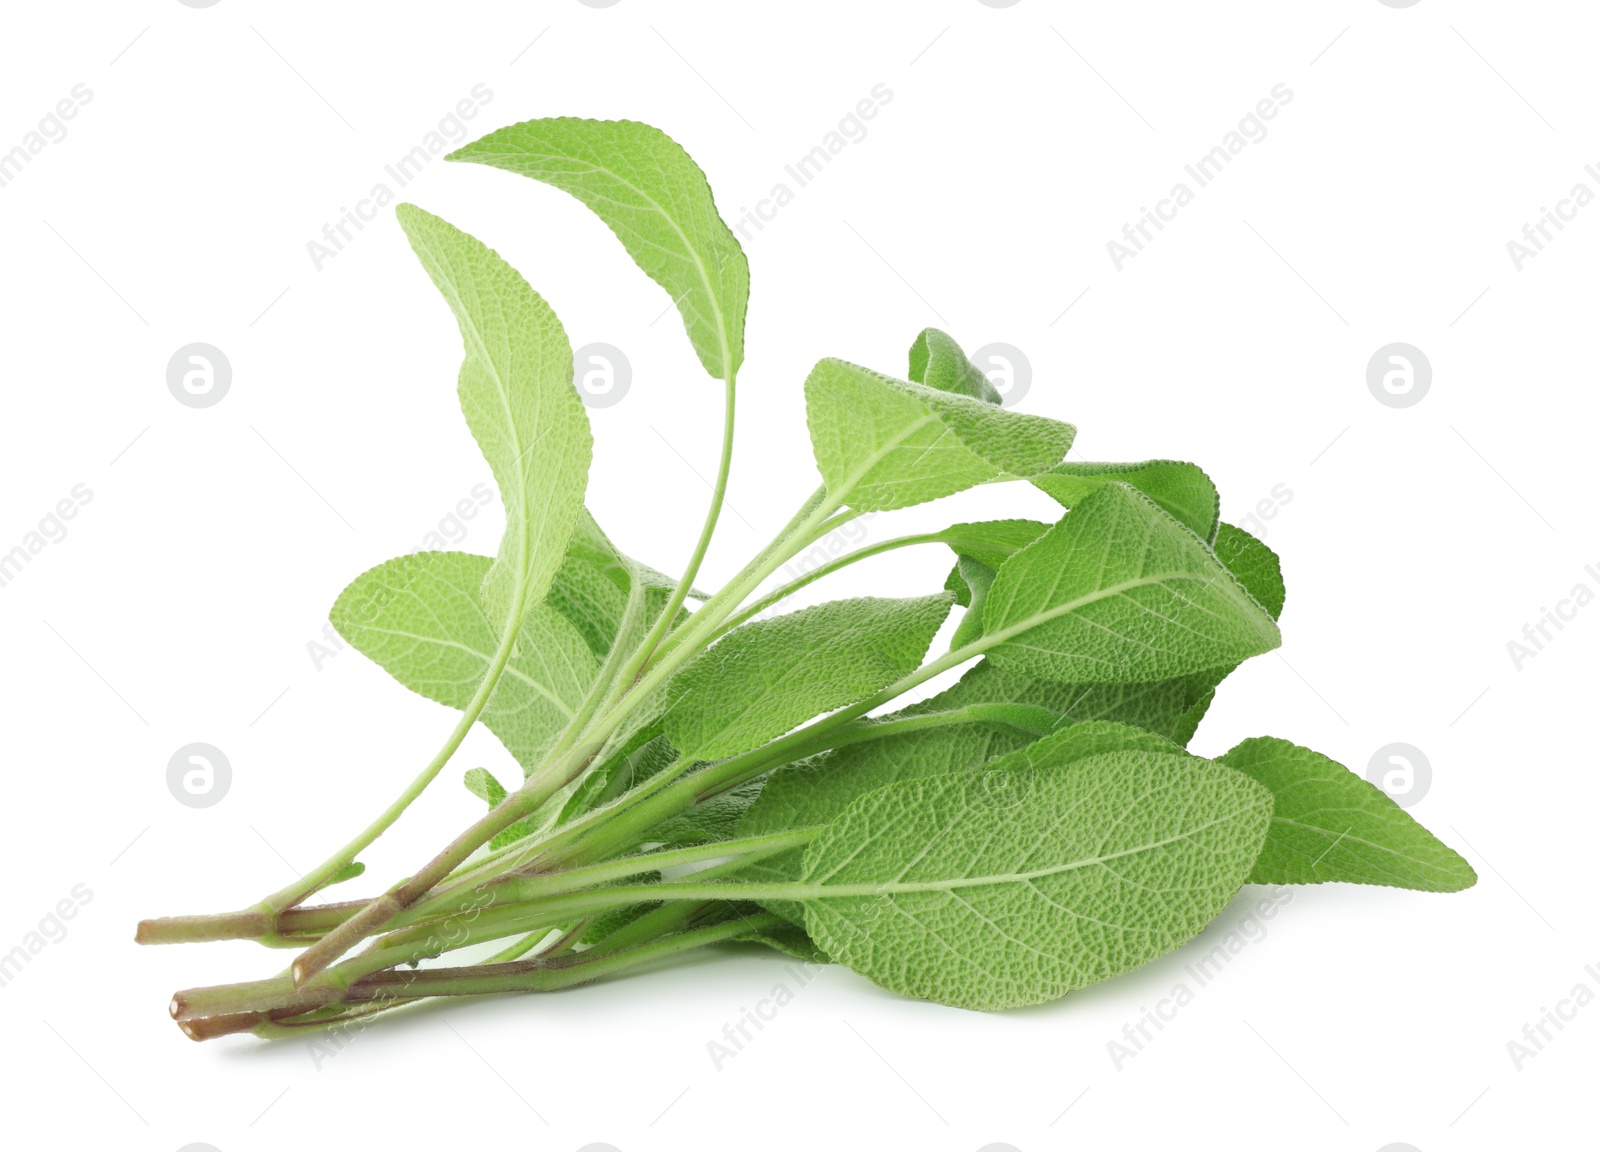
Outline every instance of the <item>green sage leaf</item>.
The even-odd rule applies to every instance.
[[[820,361],[806,380],[807,413],[814,454],[831,499],[863,512],[901,508],[946,496],[978,484],[1001,479],[1029,478],[1054,466],[1070,447],[1075,430],[1069,424],[1011,411],[961,394],[894,379],[834,358]]]
[[[662,729],[681,754],[700,759],[720,758],[753,749],[816,715],[861,700],[916,669],[949,609],[952,598],[944,594],[907,599],[868,598],[830,602],[737,628],[709,650],[692,659],[670,682]]]
[[[1228,666],[1277,646],[1280,640],[1275,623],[1194,534],[1127,485],[1110,483],[1085,498],[1050,531],[1002,565],[988,593],[983,613],[984,643],[993,662],[1037,677],[1081,683],[1157,680]]]
[[[1194,464],[1169,460],[1151,460],[1138,463],[1114,463],[1066,462],[1031,479],[1036,486],[1066,507],[1072,508],[1108,482],[1125,483],[1143,492],[1162,508],[1206,541],[1211,541],[1218,525],[1219,495],[1208,475]]]
[[[1279,559],[1272,549],[1247,531],[1227,523],[1220,523],[1213,546],[1217,557],[1275,620],[1280,616],[1285,602],[1285,587]]]
[[[562,563],[582,506],[593,445],[585,408],[572,383],[572,352],[564,331],[551,309],[509,264],[475,238],[413,205],[401,204],[395,211],[418,257],[456,316],[467,352],[457,384],[462,409],[499,486],[508,521],[496,562],[485,580],[483,595],[498,635],[516,625],[521,613],[542,600]]]
[[[1462,857],[1433,836],[1379,788],[1324,755],[1281,739],[1264,737],[1245,740],[1218,760],[1266,786],[1274,796],[1273,817],[1265,844],[1251,874],[1251,882],[1272,884],[1341,882],[1380,885],[1436,892],[1455,892],[1475,885],[1476,873]]]
[[[527,121],[501,128],[449,154],[446,159],[487,164],[552,185],[579,199],[608,225],[640,268],[665,289],[680,311],[691,342],[705,370],[718,379],[732,378],[742,363],[749,276],[747,260],[734,235],[717,212],[706,177],[684,149],[659,129],[638,122],[556,118]]]
[[[1189,940],[1226,907],[1249,873],[1266,833],[1273,795],[1242,774],[1197,758],[1148,752],[1114,752],[1060,766],[949,775],[892,785],[863,797],[829,824],[807,848],[799,887],[808,935],[829,956],[894,992],[956,1006],[989,1010],[1043,1002],[1147,963]]]
[[[363,573],[344,590],[329,613],[338,634],[409,689],[446,706],[464,710],[472,700],[489,669],[498,646],[497,626],[488,616],[478,593],[495,561],[463,553],[421,552],[389,560]],[[517,646],[480,717],[525,769],[532,767],[570,719],[599,671],[598,662],[578,629],[554,608],[541,603],[525,615]]]
[[[908,380],[944,391],[961,394],[994,405],[1002,404],[1002,397],[984,372],[972,363],[954,339],[938,329],[926,328],[918,335],[909,352]]]

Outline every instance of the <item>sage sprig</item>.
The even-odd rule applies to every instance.
[[[289,1035],[435,997],[564,988],[720,942],[745,941],[842,965],[902,994],[980,1010],[1038,1003],[1144,964],[1195,937],[1246,883],[1347,882],[1453,892],[1476,882],[1471,868],[1379,790],[1319,753],[1265,736],[1208,759],[1186,749],[1220,682],[1243,661],[1277,647],[1284,590],[1278,559],[1261,541],[1218,519],[1219,497],[1207,473],[1189,462],[1065,463],[1073,426],[1010,409],[950,335],[930,328],[913,338],[905,378],[827,358],[802,383],[820,487],[730,581],[708,597],[694,587],[727,491],[750,273],[702,172],[672,139],[645,124],[550,118],[505,127],[449,156],[526,176],[569,192],[599,216],[680,311],[695,358],[724,391],[723,439],[710,507],[677,579],[621,553],[584,507],[592,440],[565,333],[546,301],[490,247],[419,207],[400,205],[397,220],[458,325],[465,351],[457,388],[463,412],[499,486],[508,524],[495,557],[431,551],[388,560],[357,577],[332,605],[333,627],[404,686],[462,714],[439,748],[384,812],[297,883],[232,912],[143,921],[144,944],[245,938],[300,954],[276,977],[178,992],[170,1009],[188,1036]],[[385,891],[366,899],[309,904],[319,892],[362,874],[361,854],[426,790],[478,722],[500,739],[523,778],[507,782],[480,766],[463,773],[485,814]],[[1063,506],[1058,520],[969,523],[865,546],[777,588],[768,577],[850,519],[933,501],[983,483],[1028,481]],[[954,563],[945,586],[771,613],[801,588],[887,550],[928,545],[949,549]],[[936,676],[965,668],[952,688],[904,707],[894,702]],[[954,614],[949,647],[931,651]]]

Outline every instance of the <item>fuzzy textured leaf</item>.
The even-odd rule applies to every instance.
[[[995,664],[1044,678],[1081,683],[1159,680],[1232,665],[1280,644],[1276,624],[1194,534],[1127,485],[1111,483],[1091,494],[1034,544],[1016,554],[999,569],[983,608],[984,641]]]
[[[484,678],[499,642],[496,627],[486,613],[478,592],[494,563],[485,557],[453,552],[419,552],[387,561],[365,572],[343,591],[329,614],[339,635],[414,692],[452,708],[466,709]],[[526,614],[516,649],[480,717],[525,769],[533,766],[568,721],[598,673],[598,662],[577,628],[554,608],[541,603]]]
[[[897,733],[850,745],[793,763],[772,773],[739,826],[742,837],[828,824],[858,798],[894,783],[974,770],[1028,745],[1036,738],[1015,725],[975,721]],[[1180,742],[1190,734],[1180,730],[1193,701],[1187,680],[1125,685],[1063,685],[1002,671],[985,660],[969,671],[952,688],[884,718],[886,722],[912,717],[1028,707],[1058,716],[1056,724],[1095,729],[1097,720],[1122,722],[1108,726],[1124,733],[1137,725]],[[793,881],[800,875],[801,850],[792,850],[753,863],[741,874],[754,880]],[[794,920],[800,917],[799,905],[774,901],[769,908]]]
[[[1121,482],[1140,490],[1181,523],[1209,542],[1218,527],[1219,496],[1214,484],[1203,470],[1191,463],[1168,460],[1151,460],[1135,463],[1066,462],[1032,479],[1036,486],[1066,507],[1072,508],[1108,482]]]
[[[1473,886],[1477,874],[1461,856],[1434,837],[1383,791],[1328,757],[1281,739],[1260,736],[1243,742],[1218,759],[1266,786],[1275,797],[1273,817],[1264,847],[1250,878],[1252,882],[1272,884],[1342,882],[1390,886],[1436,892],[1454,892]]]
[[[1115,752],[1076,761],[1071,765],[951,775],[893,785],[855,801],[807,847],[798,895],[805,905],[807,934],[831,957],[892,991],[955,1006],[991,1010],[1043,1002],[1147,963],[1191,939],[1225,907],[1247,877],[1266,834],[1272,794],[1240,773],[1196,758],[1147,752]]]
[[[806,379],[807,416],[815,457],[831,498],[862,512],[902,508],[938,498],[993,480],[1031,477],[1057,464],[1070,447],[1075,431],[1070,424],[1010,411],[965,395],[898,380],[840,360],[823,359]]]
[[[1216,556],[1275,620],[1281,615],[1286,595],[1279,559],[1272,549],[1247,531],[1227,523],[1220,523],[1213,546]]]
[[[680,311],[691,342],[705,370],[717,379],[731,377],[742,364],[749,277],[747,259],[733,234],[717,212],[706,177],[684,149],[659,129],[638,122],[553,118],[526,121],[499,129],[449,154],[446,159],[486,164],[552,185],[579,199],[608,225],[640,268],[665,289]]]
[[[456,316],[467,353],[457,383],[462,410],[499,486],[508,521],[494,567],[485,579],[483,595],[498,635],[516,623],[515,617],[543,599],[562,563],[583,503],[593,441],[585,408],[572,383],[572,352],[564,330],[550,308],[514,269],[487,246],[443,220],[407,203],[395,210],[417,256]]]
[[[742,626],[686,665],[671,683],[661,728],[680,753],[701,759],[730,756],[756,747],[816,715],[858,701],[916,669],[949,609],[952,598],[944,594],[908,599],[867,598],[829,602],[791,614]]]
[[[985,374],[971,362],[955,340],[938,329],[925,328],[910,347],[908,380],[944,391],[961,394],[994,405],[1002,404],[1002,397]]]

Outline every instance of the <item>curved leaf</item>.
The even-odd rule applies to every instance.
[[[908,380],[944,391],[961,394],[995,405],[1002,404],[1002,397],[985,374],[970,361],[956,341],[938,329],[925,328],[910,347]]]
[[[1275,620],[1281,615],[1286,595],[1279,559],[1272,549],[1247,531],[1227,523],[1219,523],[1213,547],[1216,556]]]
[[[409,204],[400,204],[396,214],[417,255],[457,318],[467,353],[457,383],[462,410],[499,486],[508,521],[495,564],[484,581],[483,596],[498,635],[544,597],[564,559],[583,501],[593,444],[586,411],[572,383],[572,353],[566,335],[554,313],[511,266],[479,241],[445,221]]]
[[[749,276],[746,258],[733,234],[718,214],[705,175],[682,147],[658,129],[639,122],[552,118],[527,121],[501,128],[449,154],[445,159],[487,164],[552,185],[578,198],[608,225],[640,268],[667,291],[682,315],[691,343],[708,374],[729,379],[742,363]]]
[[[1066,462],[1031,479],[1036,486],[1066,507],[1071,508],[1108,482],[1121,482],[1136,488],[1206,541],[1211,541],[1219,523],[1219,495],[1208,475],[1195,464],[1169,460],[1152,460],[1136,463]]]
[[[1381,885],[1437,892],[1455,892],[1475,885],[1476,873],[1462,857],[1433,836],[1379,788],[1326,756],[1281,739],[1263,737],[1246,740],[1218,759],[1268,787],[1275,797],[1273,817],[1264,848],[1251,874],[1251,882],[1271,884],[1341,882]]]
[[[918,504],[994,480],[1031,477],[1056,465],[1070,446],[1075,432],[1070,424],[1007,410],[961,394],[898,380],[840,360],[826,358],[817,364],[805,382],[808,421],[815,457],[831,499],[861,511],[889,510]]]
[[[363,573],[344,590],[329,613],[338,634],[413,691],[451,708],[466,709],[491,664],[499,639],[496,627],[486,613],[478,593],[493,564],[488,558],[463,553],[419,552],[387,561]],[[526,614],[517,646],[480,718],[525,769],[533,766],[572,716],[598,672],[598,662],[576,627],[550,605],[540,604]]]
[[[982,642],[995,663],[1048,679],[1081,683],[1159,680],[1232,665],[1279,645],[1276,624],[1196,536],[1127,485],[1112,483],[1089,495],[1034,544],[1017,553],[998,570],[984,605]]]

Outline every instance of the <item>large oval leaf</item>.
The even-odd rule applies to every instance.
[[[1034,737],[1014,727],[977,720],[899,732],[838,748],[784,767],[771,774],[740,824],[739,835],[750,836],[827,824],[863,796],[891,784],[978,769],[1004,754],[1050,742],[1057,749],[1067,739],[1079,750],[1085,737],[1111,730],[1121,733],[1147,731],[1152,740],[1188,738],[1183,719],[1196,702],[1187,678],[1142,684],[1068,685],[1033,679],[982,661],[946,691],[883,718],[885,723],[939,714],[958,716],[991,708],[1021,705],[1054,713],[1061,731],[1033,744]],[[792,881],[800,876],[801,853],[798,849],[762,859],[741,871],[741,879]],[[768,908],[793,919],[801,918],[798,904],[773,901]],[[1129,745],[1092,746],[1096,752]],[[1086,736],[1064,737],[1082,728]]]
[[[893,785],[863,797],[827,826],[806,849],[803,878],[794,893],[804,902],[808,934],[828,955],[893,991],[960,1007],[997,1009],[1043,1002],[1149,962],[1192,938],[1224,908],[1248,876],[1266,833],[1273,795],[1241,773],[1193,757],[1132,751],[1097,755],[1062,766],[957,774]]]

